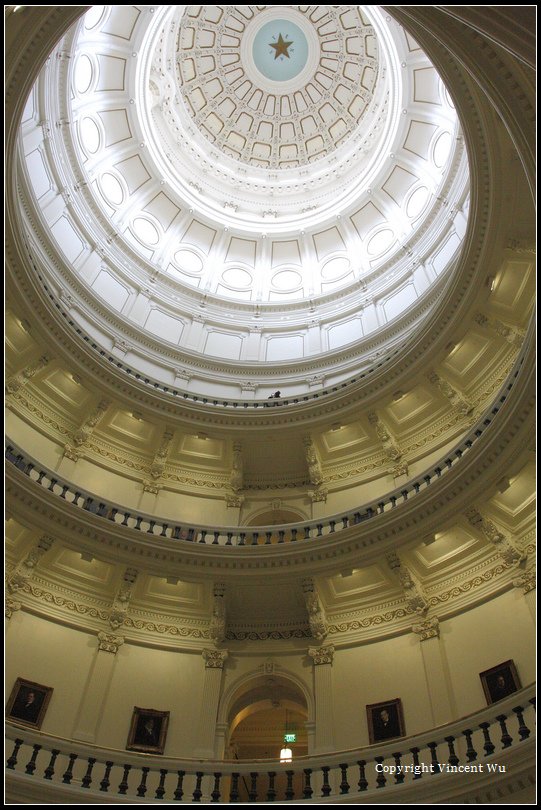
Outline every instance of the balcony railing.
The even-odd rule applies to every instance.
[[[329,799],[355,793],[358,801],[370,801],[370,795],[385,790],[399,800],[400,792],[422,780],[443,779],[446,774],[469,773],[498,773],[499,761],[511,750],[522,751],[534,728],[535,689],[531,686],[463,719],[421,734],[358,750],[298,758],[287,764],[272,760],[238,761],[216,761],[182,760],[101,748],[40,733],[21,726],[8,724],[6,730],[8,758],[6,786],[9,798],[10,785],[29,788],[28,782],[39,783],[38,790],[45,790],[47,786],[86,793],[84,802],[145,800],[226,803]],[[431,781],[426,791],[431,792],[436,785]]]
[[[428,488],[433,483],[453,469],[470,450],[489,427],[507,399],[520,370],[520,362],[511,377],[500,392],[496,402],[481,418],[462,441],[437,465],[378,499],[373,500],[350,511],[299,523],[256,527],[219,527],[175,521],[128,509],[120,504],[101,498],[64,480],[14,444],[7,445],[5,454],[6,460],[22,471],[37,484],[77,508],[84,510],[114,523],[137,531],[178,541],[225,546],[255,546],[315,539],[336,533],[395,509]]]

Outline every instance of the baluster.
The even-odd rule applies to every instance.
[[[326,797],[330,795],[331,791],[331,787],[329,781],[329,776],[330,766],[322,766],[323,777],[322,792],[322,797]]]
[[[365,760],[361,760],[357,762],[358,766],[359,766],[360,776],[358,783],[358,788],[360,792],[366,791],[368,787],[368,782],[366,778],[365,768],[366,762]]]
[[[271,532],[265,532],[265,538],[266,536],[265,543],[266,544],[271,544],[271,540],[272,534]]]
[[[233,533],[229,532],[227,532],[227,536],[226,545],[232,545],[232,539]]]
[[[506,748],[512,746],[513,739],[510,735],[507,728],[506,723],[507,716],[503,715],[497,715],[496,719],[500,724],[502,735],[501,740],[502,748]]]
[[[67,490],[68,492],[69,486],[68,484],[64,484],[62,487],[62,492],[61,490],[60,497],[64,499],[65,499],[66,494]]]
[[[25,740],[17,738],[14,742],[14,747],[11,755],[8,759],[6,764],[8,769],[15,769],[15,765],[17,764],[17,759],[19,750],[24,741]]]
[[[192,801],[197,803],[200,802],[202,794],[201,785],[202,784],[203,772],[196,772],[196,783],[195,788],[192,795]]]
[[[291,531],[291,542],[295,542],[297,539],[297,534],[298,530],[295,528],[294,527]]]
[[[276,795],[275,785],[274,783],[276,775],[276,772],[268,772],[269,782],[267,793],[267,802],[274,802]]]
[[[144,797],[147,791],[147,787],[146,785],[148,773],[150,768],[145,766],[141,768],[142,774],[141,781],[137,789],[137,797]]]
[[[250,772],[251,781],[249,793],[249,801],[254,803],[257,799],[257,782],[258,772]]]
[[[355,512],[353,516],[354,518],[354,524],[357,524],[361,522],[361,516],[360,512]]]
[[[344,516],[343,518],[342,516],[342,528],[344,529],[348,527],[348,525],[349,521],[348,516]]]
[[[42,483],[42,481],[46,474],[45,471],[40,471],[38,476],[37,483],[41,485]]]
[[[413,778],[414,780],[422,778],[422,771],[420,766],[419,755],[419,747],[415,747],[410,749],[413,756],[414,773]]]
[[[167,537],[166,530],[167,532],[168,524],[166,523],[164,523],[162,527],[162,531],[160,535],[162,537]]]
[[[455,738],[453,736],[444,737],[446,742],[447,742],[450,756],[449,757],[448,762],[450,765],[455,766],[459,764],[459,758],[456,754],[455,750],[454,745]]]
[[[219,540],[220,532],[218,531],[214,531],[213,534],[213,538],[212,544],[219,544]]]
[[[154,528],[156,524],[156,521],[151,519],[149,522],[149,528],[147,529],[147,533],[154,534]]]
[[[142,516],[137,516],[136,519],[136,523],[134,528],[137,530],[140,530],[141,524],[143,520]]]
[[[73,776],[73,767],[76,759],[79,755],[71,753],[69,756],[69,761],[67,769],[63,775],[62,782],[66,784],[70,784]]]
[[[239,794],[238,789],[238,785],[240,774],[238,773],[232,773],[232,779],[230,793],[230,803],[234,803],[238,802]]]
[[[160,779],[159,784],[156,790],[155,798],[160,800],[164,798],[165,792],[165,782],[166,776],[168,772],[167,769],[160,769]]]
[[[294,798],[293,780],[294,772],[295,771],[290,770],[286,771],[287,782],[285,794],[286,800],[290,800]]]
[[[258,545],[259,533],[260,532],[252,532],[252,537],[251,544],[254,545]]]
[[[311,777],[312,769],[304,769],[305,781],[303,793],[304,798],[309,799],[313,796],[313,790],[311,787]]]
[[[524,709],[520,706],[513,708],[513,712],[515,712],[517,716],[519,724],[518,732],[520,737],[520,741],[526,739],[530,736],[530,732],[529,728],[525,724],[523,713]]]
[[[106,767],[103,777],[100,783],[100,792],[107,792],[110,785],[110,773],[114,763],[111,761],[106,761],[105,765]]]
[[[306,527],[304,527],[304,539],[309,539],[310,537],[310,527],[308,526]]]
[[[337,521],[331,520],[329,522],[330,528],[330,532],[328,533],[333,533],[335,532],[335,528],[336,522]]]
[[[382,769],[376,770],[377,774],[376,782],[377,788],[384,788],[387,781]],[[374,758],[377,764],[381,764],[384,760],[384,756],[379,756]]]
[[[57,757],[60,752],[61,751],[57,749],[53,749],[51,752],[51,757],[48,765],[44,772],[44,779],[51,780],[54,773],[54,768],[55,762]]]
[[[393,508],[393,510],[396,506],[397,498],[396,496],[390,496],[389,501],[390,499],[391,504],[391,508]]]
[[[490,725],[488,722],[480,723],[480,728],[482,729],[484,737],[485,742],[484,746],[485,756],[487,756],[493,753],[495,749],[495,746],[492,742],[490,737],[489,730]]]
[[[214,772],[214,785],[212,793],[211,792],[212,803],[216,803],[219,802],[220,796],[220,792],[219,788],[221,776],[221,772]]]
[[[431,755],[431,774],[437,774],[441,772],[439,767],[439,763],[436,752],[437,747],[437,743],[433,742],[427,743],[427,747],[430,749]]]
[[[378,507],[378,511],[380,514],[384,512],[385,508],[385,503],[383,502],[378,502],[377,507]]]
[[[130,517],[131,516],[130,513],[126,512],[125,514],[124,512],[124,518],[121,524],[121,525],[126,526],[128,526],[128,520]]]
[[[240,532],[239,535],[239,540],[237,545],[239,546],[243,546],[245,545],[245,541],[246,533],[244,532]]]
[[[116,508],[112,508],[107,517],[107,519],[113,522],[115,522],[115,518],[118,513],[118,509]]]
[[[179,770],[177,772],[178,776],[177,785],[174,794],[173,798],[177,801],[181,801],[184,793],[183,788],[183,779],[185,775],[185,771]]]
[[[401,756],[402,756],[401,752],[397,752],[392,754],[395,761],[395,765],[397,769],[395,776],[395,783],[400,784],[404,782],[405,776],[402,770],[401,765]]]
[[[54,487],[58,482],[58,480],[52,477],[48,488],[49,491],[54,492]]]
[[[128,776],[132,766],[129,763],[124,765],[123,777],[118,789],[118,795],[124,795],[127,793],[128,785]]]
[[[92,773],[93,767],[96,761],[96,758],[88,758],[88,764],[86,772],[82,780],[81,785],[82,788],[89,788],[92,781]]]
[[[340,764],[339,766],[341,770],[341,779],[340,790],[341,794],[345,794],[349,793],[350,786],[347,780],[347,774],[348,764]]]
[[[279,530],[278,535],[279,535],[279,539],[278,542],[281,543],[285,542],[284,538],[285,536],[285,531],[283,530]]]
[[[401,495],[402,495],[404,501],[407,501],[408,497],[408,493],[409,494],[407,489],[401,491]]]
[[[201,531],[201,538],[199,542],[201,543],[205,543],[206,541],[206,537],[207,531],[203,529]]]
[[[468,762],[475,761],[477,758],[477,751],[473,748],[472,738],[473,730],[467,729],[462,732],[466,738],[467,744],[467,749],[466,753]]]

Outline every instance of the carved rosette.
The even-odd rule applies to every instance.
[[[98,650],[115,654],[119,651],[118,650],[125,640],[124,637],[104,632],[98,632]]]
[[[431,617],[433,618],[428,618],[412,626],[412,632],[420,636],[420,641],[424,641],[433,638],[439,637],[439,621],[437,617]]]
[[[326,645],[328,646],[317,648],[309,648],[308,654],[313,660],[315,666],[326,664],[332,664],[335,650],[334,645]]]
[[[216,669],[223,669],[226,660],[229,654],[227,650],[219,650],[203,649],[202,654],[205,661],[205,668]]]

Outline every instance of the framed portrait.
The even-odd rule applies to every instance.
[[[36,729],[40,729],[42,724],[54,689],[19,677],[15,682],[6,707],[6,718]]]
[[[147,753],[163,754],[164,751],[170,712],[134,707],[126,748],[130,750]]]
[[[497,665],[479,674],[488,705],[500,700],[515,692],[521,688],[520,680],[513,660],[508,660]]]
[[[391,739],[405,736],[405,727],[401,700],[398,698],[375,704],[366,705],[368,723],[369,739],[371,745]]]

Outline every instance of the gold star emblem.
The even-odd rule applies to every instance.
[[[279,56],[284,55],[288,58],[291,58],[288,52],[288,48],[294,43],[292,42],[285,41],[280,32],[278,40],[276,43],[269,43],[270,46],[275,49],[275,54],[274,59],[276,60]]]

